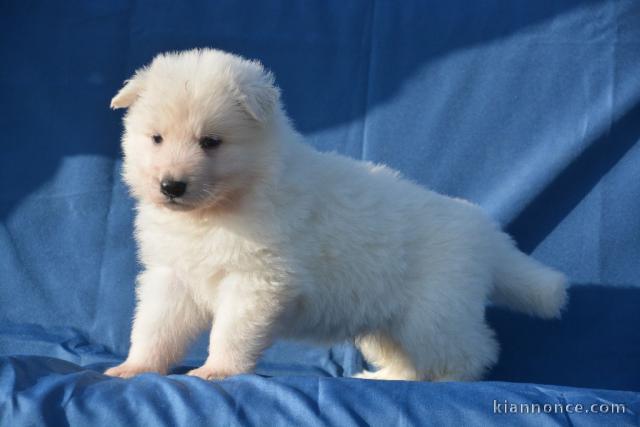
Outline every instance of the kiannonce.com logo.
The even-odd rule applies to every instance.
[[[575,403],[517,403],[506,400],[499,400],[493,399],[493,413],[496,414],[586,414],[622,414],[626,413],[626,408],[624,404],[620,403],[593,403],[589,404]]]

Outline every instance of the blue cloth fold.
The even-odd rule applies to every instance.
[[[637,393],[498,382],[468,383],[429,383],[394,381],[364,381],[346,378],[330,378],[314,376],[269,377],[256,375],[243,375],[220,381],[210,382],[182,375],[143,374],[130,380],[110,379],[92,369],[88,369],[57,359],[31,356],[0,358],[0,401],[4,402],[0,416],[0,425],[37,425],[45,423],[52,425],[204,425],[285,425],[298,424],[323,426],[328,425],[506,425],[542,426],[563,424],[576,425],[631,425],[637,422],[640,405],[640,397]],[[528,414],[513,414],[513,405]],[[576,413],[576,405],[583,405],[583,413]],[[536,405],[527,409],[520,409],[521,404]],[[557,413],[546,413],[552,406]]]

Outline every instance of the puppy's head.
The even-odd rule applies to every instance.
[[[259,63],[220,51],[208,49],[158,55],[148,66],[137,71],[111,101],[111,108],[128,108],[123,139],[124,163],[123,176],[136,199],[174,210],[188,211],[228,204],[250,191],[253,185],[267,175],[274,162],[275,142],[270,136],[279,110],[279,91],[274,85],[273,78]]]

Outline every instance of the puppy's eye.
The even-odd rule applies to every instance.
[[[153,139],[154,144],[158,144],[162,143],[163,139],[161,135],[157,134],[156,134],[152,136],[152,141]]]
[[[203,149],[207,150],[215,148],[219,146],[222,142],[223,141],[219,138],[215,137],[204,137],[199,140],[199,144]]]

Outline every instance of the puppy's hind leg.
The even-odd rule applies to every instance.
[[[433,381],[469,381],[479,379],[497,360],[499,347],[493,332],[486,323],[484,317],[484,307],[480,301],[471,302],[468,306],[457,301],[451,301],[450,305],[442,302],[437,306],[424,307],[420,304],[415,305],[406,314],[395,333],[396,338],[415,367],[421,379]]]
[[[379,369],[375,371],[364,371],[355,375],[354,377],[364,379],[395,380],[421,380],[420,375],[402,348],[385,333],[380,332],[360,336],[356,340],[356,344],[368,362]]]

